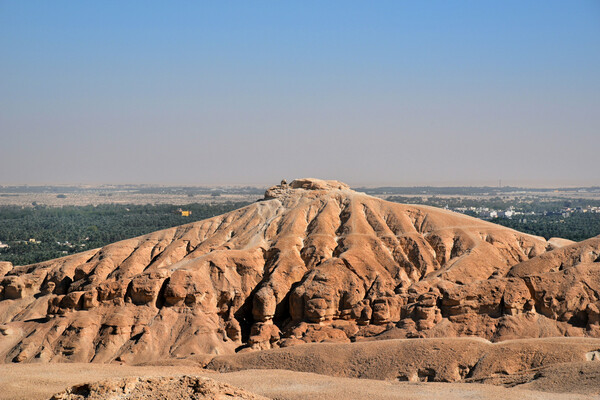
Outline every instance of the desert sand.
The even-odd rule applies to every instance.
[[[596,399],[598,395],[576,393],[568,391],[564,393],[541,392],[527,385],[510,388],[485,384],[463,383],[412,383],[366,379],[334,377],[312,373],[306,373],[283,370],[250,370],[220,374],[194,367],[175,366],[165,367],[135,367],[122,365],[74,364],[60,363],[49,366],[45,364],[12,364],[3,366],[0,376],[0,400],[37,400],[47,399],[71,386],[90,382],[120,379],[126,377],[177,377],[190,375],[205,377],[232,385],[248,392],[274,399],[288,400],[315,399],[321,400],[358,399],[396,399],[400,400],[417,399],[494,399],[521,400],[538,399],[561,400]],[[598,379],[598,368],[594,377]]]

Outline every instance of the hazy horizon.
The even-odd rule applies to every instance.
[[[159,183],[132,183],[128,182],[120,183],[101,182],[97,183],[83,183],[79,182],[67,183],[50,183],[20,183],[4,184],[0,183],[0,187],[41,187],[46,186],[59,188],[62,187],[73,187],[90,188],[109,187],[113,186],[118,187],[136,186],[145,187],[211,187],[215,188],[222,187],[245,187],[266,188],[279,184],[279,182],[233,183],[211,183],[207,184],[193,183],[189,184],[183,183],[178,184],[173,182]],[[477,184],[477,182],[465,183],[441,182],[408,184],[402,185],[381,183],[381,184],[366,183],[366,184],[343,182],[348,184],[353,188],[365,188],[398,187],[396,188],[425,187],[440,188],[447,187],[451,188],[458,187],[486,187],[495,188],[500,186],[497,181],[495,185],[491,183],[482,181]],[[588,185],[584,184],[580,185],[572,184],[559,185],[521,184],[512,183],[506,184],[502,183],[502,188],[511,187],[526,189],[559,189],[582,188],[598,188],[600,185]],[[298,178],[315,178],[313,177],[295,177]],[[291,179],[287,182],[291,182],[294,179]]]
[[[272,185],[283,179],[312,177],[344,181],[352,186],[497,186],[500,178],[503,186],[558,187],[600,185],[598,150],[600,143],[600,2],[591,0],[567,3],[558,1],[454,2],[316,2],[257,3],[121,2],[0,2],[0,185],[45,184]]]

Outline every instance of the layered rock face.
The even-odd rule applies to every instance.
[[[476,335],[492,340],[563,335],[599,337],[600,237],[552,250],[556,243],[463,215],[430,207],[396,204],[352,191],[343,182],[302,179],[267,189],[264,200],[228,214],[131,239],[75,255],[30,266],[0,265],[0,358],[6,362],[61,361],[142,363],[163,358],[231,353],[238,349],[263,349],[309,342],[335,341],[348,342],[370,337],[422,337]]]

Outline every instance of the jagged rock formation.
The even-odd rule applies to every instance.
[[[6,362],[61,361],[141,363],[161,358],[230,353],[243,348],[263,349],[309,342],[335,341],[346,342],[372,337],[427,337],[477,335],[492,340],[516,337],[571,336],[600,336],[598,328],[600,237],[551,251],[560,241],[551,242],[470,217],[435,208],[391,203],[353,191],[341,182],[303,179],[269,188],[262,201],[224,215],[131,239],[68,257],[28,266],[0,265],[0,358]]]
[[[179,377],[128,378],[118,380],[107,380],[99,382],[76,385],[63,392],[54,395],[50,400],[120,400],[125,399],[148,400],[156,399],[169,400],[187,399],[194,400],[224,400],[228,399],[239,400],[266,400],[267,398],[253,394],[225,383],[221,383],[208,378],[193,376],[183,376]]]

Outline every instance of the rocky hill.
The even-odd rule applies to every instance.
[[[510,338],[558,336],[599,336],[600,237],[556,249],[558,241],[549,241],[470,217],[431,207],[397,204],[352,191],[347,185],[334,181],[301,179],[267,189],[264,200],[224,215],[108,245],[102,248],[30,266],[0,265],[0,360],[7,362],[57,361],[142,363],[160,359],[232,353],[238,350],[284,347],[309,342],[348,342],[377,338],[478,336],[495,341]]]

